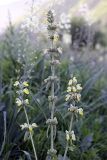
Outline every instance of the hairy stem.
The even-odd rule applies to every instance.
[[[33,137],[31,131],[29,131],[30,135],[30,137],[33,149],[35,158],[35,160],[37,160],[37,156],[36,149],[35,149]],[[30,125],[28,115],[26,109],[24,105],[24,110],[26,118],[26,120],[29,127]]]
[[[69,145],[67,140],[65,151],[63,160],[67,159],[66,158],[67,153],[68,151],[68,149]],[[73,120],[73,114],[71,114],[71,119],[69,128],[69,132],[71,132],[72,128]]]
[[[54,128],[52,124],[51,126],[51,150],[55,149],[54,148]],[[51,115],[51,119],[55,118],[54,117],[54,110],[55,106],[55,102],[53,99],[52,104]],[[51,97],[55,98],[54,97],[54,81],[52,81],[51,90]],[[53,77],[55,74],[55,66],[53,65],[51,67],[51,71]],[[52,62],[54,60],[54,56],[52,54],[51,59]],[[53,39],[52,41],[51,47],[53,50]]]

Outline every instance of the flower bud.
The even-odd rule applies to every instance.
[[[77,80],[76,77],[73,77],[72,81],[74,85],[77,84]]]
[[[19,81],[16,81],[14,84],[15,87],[19,85],[20,84]]]
[[[72,92],[74,92],[74,94],[77,90],[76,87],[73,86],[72,88]]]
[[[68,94],[67,93],[65,100],[68,101],[70,99],[70,95]]]
[[[24,93],[28,95],[29,94],[29,90],[26,88],[24,88],[23,90],[23,94]]]
[[[81,94],[77,94],[76,96],[78,103],[81,99]]]
[[[27,81],[24,81],[23,84],[25,87],[28,87],[29,85]]]
[[[16,103],[18,107],[19,105],[19,107],[23,104],[21,100],[18,98],[16,98]]]
[[[73,82],[72,79],[70,79],[68,84],[69,86],[72,85]]]
[[[81,91],[82,89],[81,84],[78,84],[76,85],[77,91]]]

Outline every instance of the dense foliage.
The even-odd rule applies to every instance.
[[[37,123],[39,127],[35,129],[35,133],[34,138],[36,148],[39,160],[44,160],[47,154],[47,150],[49,149],[49,138],[46,137],[47,127],[45,123],[48,118],[50,114],[50,109],[48,106],[48,97],[49,91],[45,83],[44,84],[44,79],[50,74],[50,70],[49,65],[45,60],[41,50],[35,50],[35,48],[32,44],[30,40],[28,42],[26,39],[26,34],[22,35],[18,30],[14,30],[11,26],[6,33],[6,35],[0,43],[0,136],[0,158],[4,160],[13,160],[20,159],[18,160],[29,159],[33,159],[33,153],[31,145],[29,141],[27,141],[23,131],[20,131],[20,125],[24,122],[25,118],[23,112],[19,111],[15,103],[16,93],[13,85],[17,78],[22,77],[28,80],[30,84],[30,105],[27,109],[30,116],[30,121]],[[56,116],[58,120],[57,132],[57,136],[55,141],[55,145],[57,149],[59,157],[59,160],[62,160],[62,155],[63,155],[66,142],[65,137],[65,131],[69,123],[69,119],[67,113],[67,108],[65,100],[66,90],[68,81],[72,73],[78,78],[81,83],[83,87],[82,96],[82,100],[79,105],[84,108],[84,117],[78,121],[75,122],[74,127],[77,135],[78,135],[74,150],[69,152],[68,154],[71,159],[80,160],[103,160],[107,159],[107,119],[107,80],[107,72],[105,68],[105,64],[101,62],[94,61],[93,56],[89,59],[84,59],[81,55],[81,59],[77,59],[72,62],[66,55],[62,55],[61,59],[61,63],[58,69],[58,73],[60,78],[60,89],[56,90],[59,97],[56,104]],[[88,53],[86,53],[88,57]]]

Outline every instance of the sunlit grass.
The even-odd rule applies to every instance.
[[[95,22],[99,20],[104,17],[107,13],[107,1],[106,0],[102,0],[102,1],[96,3],[95,7],[91,9],[90,8],[88,12],[90,13],[88,13],[90,18],[92,21],[93,22]],[[76,4],[72,7],[71,8],[69,12],[70,15],[74,16],[75,14],[76,13],[77,13],[81,6],[85,4],[89,5],[88,4],[89,1],[87,0],[81,0],[79,1],[77,2],[79,3],[74,3]]]
[[[97,5],[94,9],[90,11],[90,16],[94,22],[95,21],[96,21],[100,19],[106,14],[107,14],[107,1],[105,0],[104,0],[99,3]]]

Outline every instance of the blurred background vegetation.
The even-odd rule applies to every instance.
[[[79,106],[84,108],[84,117],[78,121],[75,122],[74,127],[77,136],[77,140],[75,143],[75,148],[73,152],[71,151],[68,152],[68,159],[83,160],[107,160],[107,24],[106,20],[107,14],[107,8],[103,7],[107,5],[106,1],[101,1],[99,2],[94,0],[92,6],[90,15],[93,16],[93,21],[90,22],[82,13],[79,17],[77,11],[81,1],[75,3],[74,7],[69,9],[69,14],[62,14],[61,19],[57,17],[58,11],[64,12],[60,4],[54,4],[54,8],[56,12],[56,21],[58,21],[58,32],[60,36],[60,40],[58,46],[62,46],[63,50],[63,53],[61,57],[61,63],[58,69],[58,75],[60,78],[60,88],[56,88],[56,93],[59,97],[56,104],[56,111],[55,115],[58,119],[57,136],[55,142],[55,147],[57,148],[59,160],[62,160],[62,156],[64,152],[66,142],[65,137],[65,131],[69,124],[69,118],[67,112],[67,107],[65,101],[65,97],[68,80],[72,74],[76,76],[83,87],[82,96],[82,100]],[[16,160],[33,159],[33,154],[32,147],[29,141],[24,140],[24,133],[20,129],[20,124],[25,123],[25,119],[23,112],[19,111],[15,103],[16,93],[13,86],[14,82],[22,76],[30,82],[30,105],[28,109],[28,113],[30,117],[30,122],[36,122],[39,127],[35,131],[34,138],[38,156],[38,160],[45,160],[49,146],[49,140],[46,136],[47,129],[46,122],[50,115],[50,110],[48,106],[48,98],[49,90],[44,83],[44,79],[50,75],[50,68],[48,62],[43,55],[43,49],[49,48],[49,45],[46,33],[46,24],[43,24],[43,29],[37,31],[34,23],[32,30],[32,23],[26,25],[22,22],[16,25],[12,24],[11,18],[9,18],[9,23],[7,27],[0,37],[0,136],[0,160]],[[67,0],[64,3],[70,6],[72,2]],[[86,5],[84,10],[84,6],[81,12],[86,14]],[[43,14],[41,19],[44,19]],[[101,11],[99,15],[99,10]],[[105,16],[105,18],[101,18]]]

